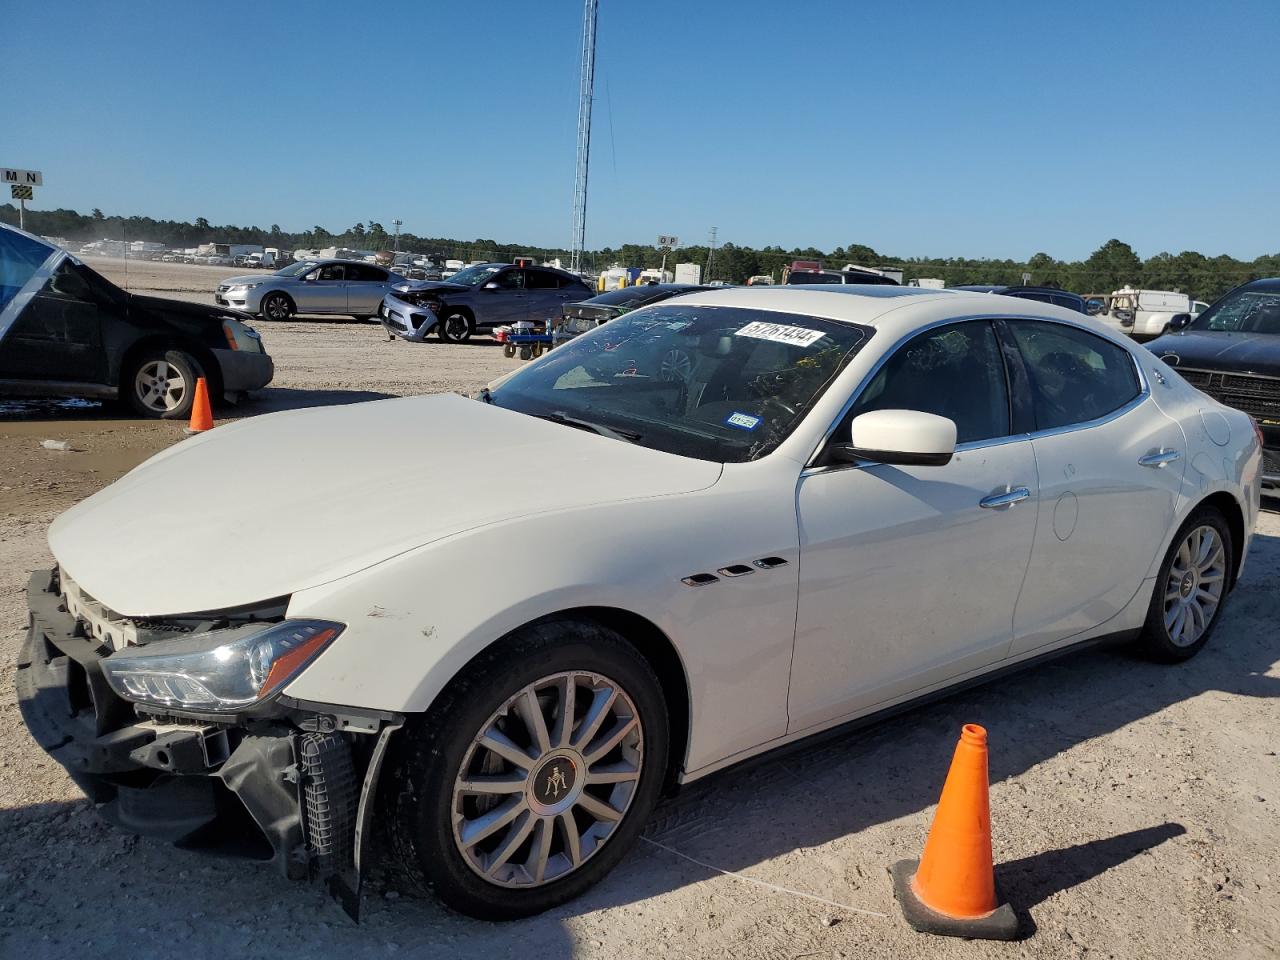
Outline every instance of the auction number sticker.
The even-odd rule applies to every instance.
[[[824,332],[800,327],[759,321],[748,324],[737,331],[734,336],[742,336],[782,343],[795,346],[808,347],[824,336]]]

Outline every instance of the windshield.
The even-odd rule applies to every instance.
[[[309,261],[302,261],[283,268],[275,272],[275,275],[285,277],[299,277],[318,266],[318,261],[311,260]]]
[[[823,392],[873,333],[869,328],[811,317],[741,308],[683,306],[672,302],[638,310],[556,348],[542,361],[523,370],[489,394],[493,403],[505,408],[589,428],[670,453],[718,462],[745,462],[769,454],[792,432]]]
[[[499,264],[483,264],[464,269],[450,276],[448,282],[474,287],[480,285],[488,280],[506,266]]]
[[[15,231],[0,229],[0,311],[15,297],[54,251],[51,247]]]
[[[1240,289],[1230,294],[1193,319],[1188,329],[1204,331],[1220,331],[1280,334],[1280,291]]]

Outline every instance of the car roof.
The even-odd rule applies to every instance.
[[[1122,339],[1100,321],[1067,307],[992,293],[898,286],[848,284],[844,285],[786,285],[751,287],[724,287],[685,294],[671,309],[699,306],[726,306],[811,316],[887,330],[891,335],[907,333],[923,324],[955,319],[1001,317],[1066,321],[1114,340]]]
[[[1257,289],[1269,291],[1280,291],[1280,278],[1260,278],[1251,281],[1244,285],[1247,289]]]

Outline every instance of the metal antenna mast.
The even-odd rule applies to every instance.
[[[570,270],[574,272],[580,271],[585,244],[586,212],[594,73],[598,0],[585,0],[584,5],[577,140],[577,149]]]

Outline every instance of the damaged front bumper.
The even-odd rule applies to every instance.
[[[277,698],[268,709],[237,717],[166,714],[122,700],[106,682],[100,663],[110,651],[67,606],[55,570],[34,573],[28,586],[29,629],[17,663],[16,688],[23,719],[35,741],[65,768],[106,820],[126,831],[177,845],[270,861],[288,878],[324,880],[353,916],[358,913],[362,838],[367,838],[375,786],[389,738],[403,718],[389,714],[374,715]]]

